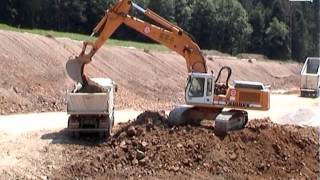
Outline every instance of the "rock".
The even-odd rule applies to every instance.
[[[127,156],[127,158],[125,158],[129,161],[131,161],[135,159],[136,155],[135,151],[128,151]]]
[[[220,144],[216,144],[216,146],[215,146],[217,150],[220,150],[221,149],[221,145]]]
[[[141,159],[145,158],[145,153],[139,150],[135,151],[137,152],[136,156],[137,160],[143,160]]]
[[[138,137],[141,136],[144,132],[144,131],[141,127],[137,127],[136,130],[136,135],[134,135]]]
[[[275,144],[272,145],[272,146],[275,151],[279,156],[281,152],[281,147],[279,145]]]
[[[307,146],[306,145],[302,140],[298,140],[297,143],[298,147],[302,149],[303,149]]]
[[[135,136],[137,132],[136,131],[135,127],[132,126],[128,128],[127,133],[128,136],[131,137]]]
[[[209,166],[210,168],[210,164],[208,163],[203,163],[203,166],[208,168]]]
[[[152,121],[148,121],[148,122],[146,126],[146,130],[149,132],[154,129],[154,123],[153,125]]]
[[[121,163],[120,163],[116,165],[117,169],[121,169],[123,167]]]
[[[146,156],[144,159],[139,160],[139,165],[142,166],[146,166],[149,160]]]
[[[139,145],[139,150],[140,150],[144,152],[147,150],[148,143],[143,141],[143,143],[142,141]]]
[[[132,161],[132,165],[136,165],[140,162],[136,159],[133,159]]]
[[[125,151],[129,150],[128,149],[128,146],[127,146],[125,141],[122,141],[120,144],[120,148]]]
[[[42,176],[41,179],[44,180],[48,180],[50,178],[47,176]]]
[[[177,146],[178,148],[182,148],[184,146],[180,143],[178,143]]]
[[[256,59],[252,58],[250,59],[248,59],[249,64],[250,63],[252,63],[256,62]]]
[[[258,165],[257,164],[257,169],[261,172],[265,172],[263,171],[267,170],[267,168],[268,168],[266,164],[262,163]]]
[[[102,155],[97,155],[96,159],[97,159],[98,162],[101,162],[103,158],[102,159]]]
[[[178,172],[180,168],[177,166],[173,166],[168,169],[169,171]]]
[[[144,141],[140,144],[144,147],[147,147],[148,143]]]
[[[235,152],[231,152],[233,153],[229,154],[229,159],[233,161],[237,159],[238,157],[236,153]]]

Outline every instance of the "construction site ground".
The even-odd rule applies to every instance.
[[[234,132],[222,139],[215,136],[212,129],[212,122],[203,122],[202,126],[167,127],[165,112],[171,111],[175,104],[184,104],[184,85],[187,75],[185,62],[180,56],[172,52],[161,52],[129,48],[105,46],[95,57],[93,63],[88,66],[86,73],[92,77],[110,77],[118,83],[119,90],[116,96],[116,121],[121,123],[114,128],[115,135],[106,142],[102,142],[91,136],[85,136],[80,140],[72,139],[64,129],[67,124],[65,97],[66,91],[72,89],[72,81],[67,78],[64,68],[67,58],[79,54],[82,43],[68,39],[58,39],[25,33],[0,31],[0,76],[0,115],[0,155],[0,179],[62,179],[79,177],[81,179],[167,179],[171,178],[184,179],[284,179],[292,178],[299,179],[316,179],[319,175],[319,121],[320,99],[299,98],[298,92],[300,80],[299,75],[302,64],[290,62],[268,61],[261,56],[242,55],[238,58],[211,51],[206,52],[208,67],[216,73],[224,65],[230,66],[233,70],[232,79],[258,81],[271,85],[273,93],[271,97],[271,110],[267,112],[249,111],[250,122],[244,130]]]

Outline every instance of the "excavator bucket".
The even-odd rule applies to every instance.
[[[82,80],[83,75],[83,71],[85,63],[79,58],[77,57],[78,58],[68,60],[66,64],[66,70],[69,77],[76,82],[84,83],[83,82],[83,78]]]

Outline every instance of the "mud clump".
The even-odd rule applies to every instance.
[[[85,147],[78,145],[71,145],[66,148],[66,154],[73,162],[58,171],[55,175],[68,174],[72,177],[87,178],[142,178],[146,179],[153,178],[167,179],[174,176],[179,179],[192,178],[209,179],[223,177],[230,179],[243,179],[248,177],[257,178],[308,178],[315,179],[319,174],[319,150],[318,131],[314,128],[301,128],[293,126],[282,126],[272,123],[269,119],[255,120],[251,121],[244,130],[232,132],[223,139],[216,137],[211,128],[199,126],[167,127],[165,113],[157,112],[144,112],[135,121],[121,125],[117,133],[105,143],[95,146]]]

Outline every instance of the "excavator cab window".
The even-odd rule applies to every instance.
[[[191,80],[190,88],[189,90],[189,94],[188,92],[189,97],[203,97],[204,95],[204,90],[205,78],[197,77],[193,77]]]
[[[206,96],[212,96],[212,82],[213,82],[212,78],[208,78],[207,81],[207,89]]]

